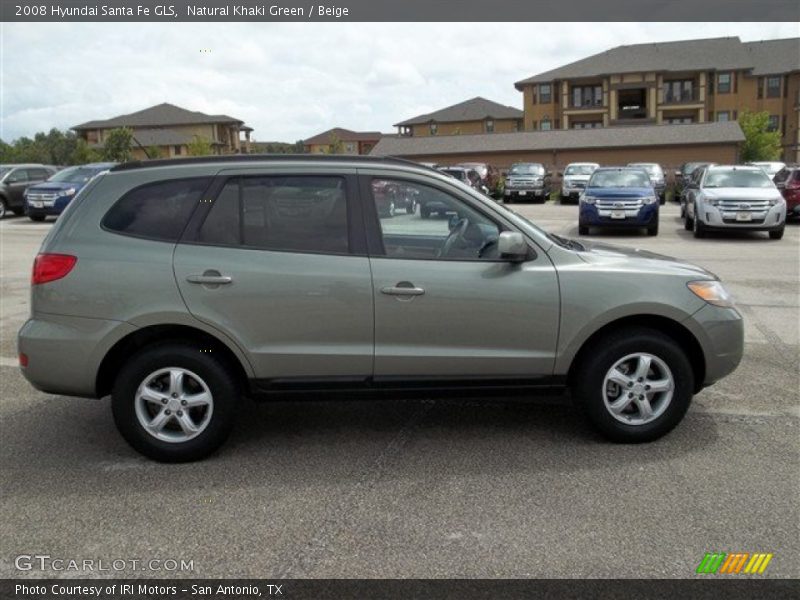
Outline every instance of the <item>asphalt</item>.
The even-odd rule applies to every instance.
[[[222,452],[201,463],[165,466],[140,457],[124,443],[113,426],[108,401],[51,396],[32,390],[16,369],[14,335],[27,316],[30,264],[49,226],[14,217],[0,222],[0,533],[0,578],[49,576],[330,577],[691,577],[706,552],[771,552],[775,555],[763,577],[800,577],[800,374],[800,225],[790,224],[782,241],[770,241],[764,233],[694,239],[681,226],[676,205],[663,206],[659,237],[611,233],[592,237],[691,260],[717,273],[735,296],[746,322],[746,353],[737,372],[697,395],[682,425],[655,444],[629,446],[606,443],[587,426],[571,406],[554,400],[462,400],[317,402],[250,404]],[[173,559],[191,561],[193,569],[177,573],[161,571],[52,572],[15,570],[14,557],[23,554],[47,554],[54,558],[109,560]],[[548,204],[513,207],[553,232],[577,237],[577,207]]]

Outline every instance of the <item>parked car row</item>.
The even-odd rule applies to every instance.
[[[48,216],[58,216],[62,212],[75,196],[93,177],[113,167],[116,163],[106,162],[88,164],[60,169],[56,166],[37,164],[18,164],[0,165],[0,220],[10,211],[17,215],[27,215],[32,221],[42,221]]]

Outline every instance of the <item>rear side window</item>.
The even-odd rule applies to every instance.
[[[113,205],[103,219],[102,226],[107,229],[118,233],[164,241],[178,241],[193,211],[210,183],[211,178],[193,178],[164,181],[144,185],[129,192]]]
[[[230,246],[240,246],[280,251],[344,254],[349,252],[347,209],[345,182],[343,178],[328,176],[272,176],[268,177],[244,177],[228,180],[216,199],[199,231],[197,242]]]

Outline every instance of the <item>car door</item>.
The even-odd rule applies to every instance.
[[[375,380],[473,381],[542,379],[552,375],[559,323],[559,291],[555,270],[546,253],[530,242],[530,259],[522,263],[505,260],[496,253],[498,232],[515,228],[487,209],[458,184],[411,175],[401,178],[390,172],[361,171],[361,186],[373,278],[375,313]],[[375,191],[388,185],[399,184],[414,188],[420,204],[447,206],[441,213],[424,218],[418,213],[378,218]]]
[[[24,168],[18,168],[11,171],[6,177],[5,181],[8,191],[9,204],[14,207],[19,206],[23,203],[23,195],[24,191],[30,184],[28,170]]]
[[[358,190],[354,171],[273,171],[242,169],[221,171],[209,195],[193,217],[174,253],[174,269],[177,282],[189,310],[195,317],[225,332],[243,347],[262,386],[305,384],[311,381],[366,380],[372,373],[373,349],[373,305],[370,269],[363,236],[363,222],[355,196]]]

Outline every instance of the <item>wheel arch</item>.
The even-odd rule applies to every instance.
[[[232,348],[218,337],[206,331],[188,325],[170,324],[156,324],[137,329],[116,342],[106,353],[98,368],[95,385],[96,397],[102,397],[110,393],[117,373],[128,357],[146,346],[158,343],[175,342],[196,346],[199,351],[210,351],[228,365],[244,390],[249,389],[248,365],[243,364],[242,360]]]
[[[570,365],[567,376],[567,384],[571,385],[578,373],[583,358],[589,350],[610,333],[621,329],[639,327],[655,330],[671,338],[686,352],[694,373],[694,393],[702,389],[706,371],[706,363],[701,344],[691,331],[679,322],[668,317],[652,314],[637,314],[616,319],[605,324],[592,333],[581,345]]]

